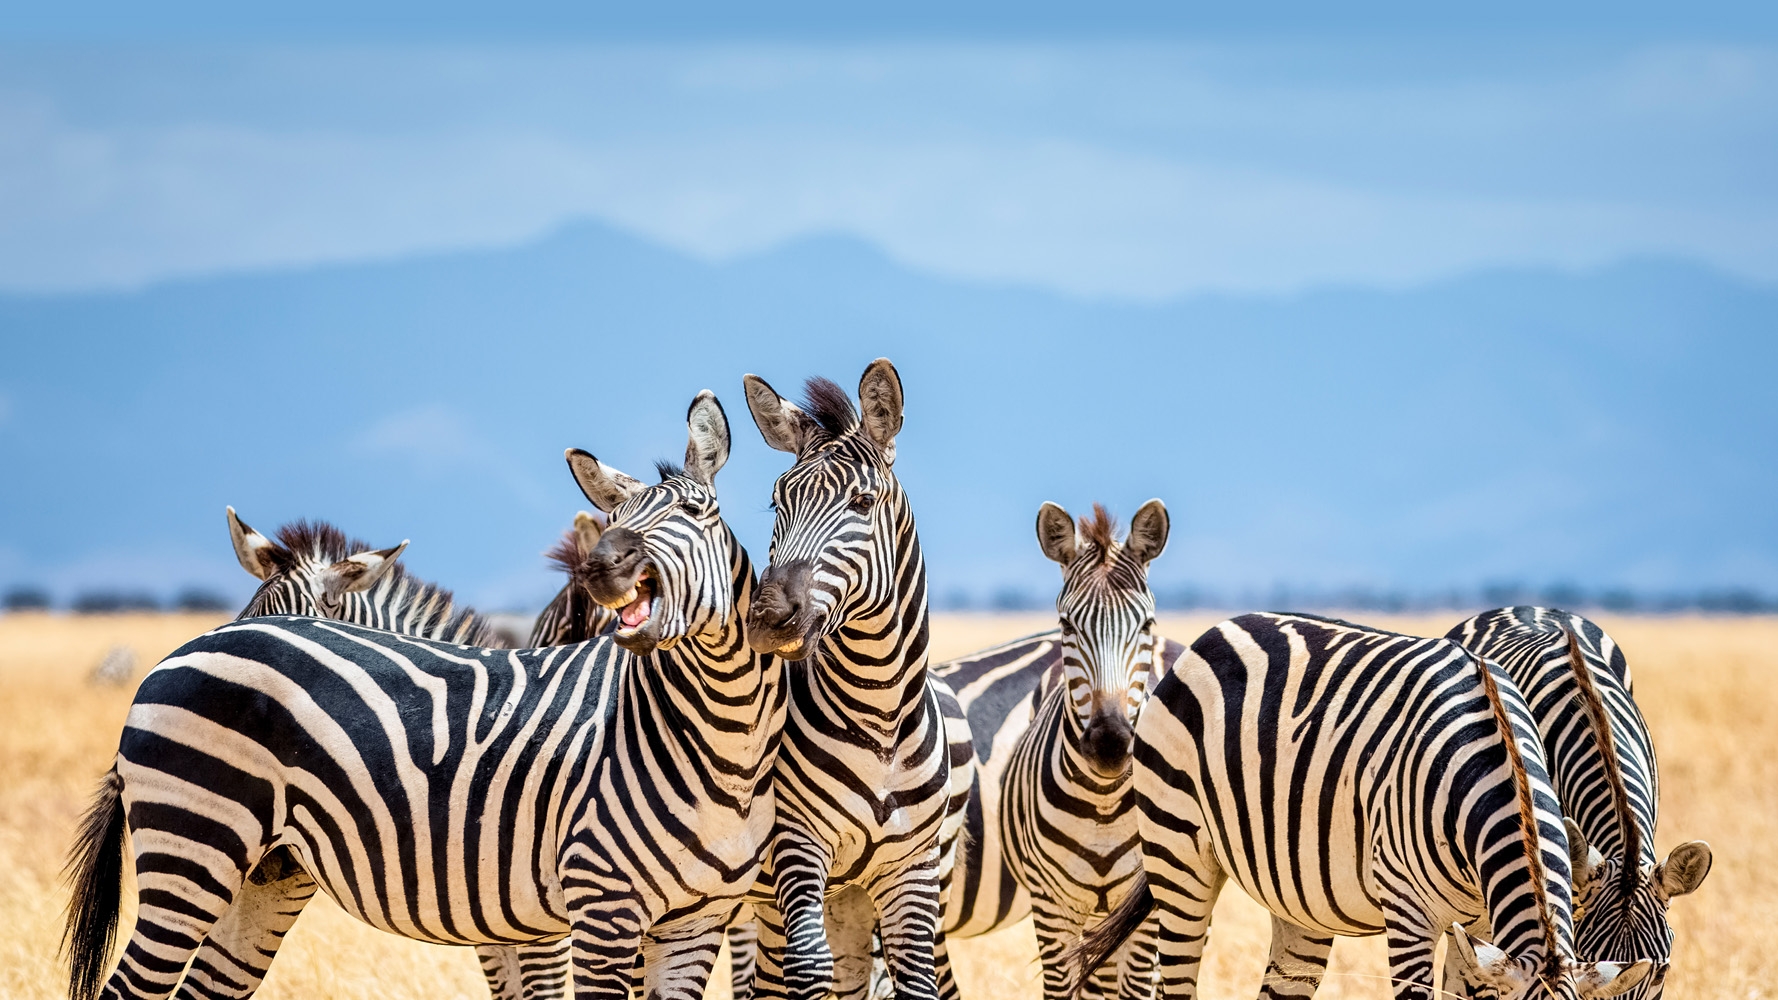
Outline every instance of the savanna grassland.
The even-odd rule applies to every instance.
[[[1663,853],[1685,839],[1706,839],[1715,848],[1715,868],[1701,890],[1672,908],[1679,941],[1667,995],[1682,1000],[1767,997],[1778,993],[1778,951],[1770,937],[1778,922],[1778,868],[1757,861],[1778,844],[1778,620],[1768,618],[1600,618],[1627,652],[1662,764],[1662,812],[1656,847]],[[128,645],[140,659],[136,679],[159,657],[221,619],[201,616],[143,615],[71,617],[21,614],[0,616],[0,998],[46,1000],[64,995],[65,978],[56,956],[66,895],[58,873],[77,818],[113,754],[132,689],[88,685],[85,675],[112,645]],[[486,996],[471,950],[412,943],[359,925],[319,895],[291,933],[260,995],[268,1000],[301,997],[378,1000]],[[1203,995],[1217,999],[1255,996],[1266,950],[1268,920],[1237,888],[1230,887],[1219,905],[1206,961]],[[952,949],[967,1000],[1007,1000],[1039,997],[1034,941],[1028,923],[988,937],[954,942]],[[1380,939],[1341,941],[1321,996],[1378,998],[1390,995]],[[934,627],[934,655],[949,657],[1047,627],[1043,617],[959,616],[939,616]],[[1415,618],[1365,617],[1366,622],[1415,634],[1441,635],[1459,615]],[[1163,619],[1163,632],[1187,643],[1216,618],[1196,614]],[[727,1000],[726,975],[719,974],[710,995]]]

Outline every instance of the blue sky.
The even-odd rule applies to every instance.
[[[255,525],[325,515],[376,539],[415,536],[410,562],[484,601],[519,607],[554,588],[537,555],[581,503],[558,475],[562,446],[609,448],[643,468],[696,388],[732,395],[741,370],[766,368],[786,392],[811,373],[850,382],[871,356],[904,360],[927,418],[992,428],[1039,411],[1048,437],[997,450],[1002,470],[981,473],[971,440],[928,425],[907,459],[934,547],[935,589],[984,595],[1047,572],[1028,535],[1038,500],[1129,509],[1159,492],[1180,512],[1181,539],[1157,579],[1238,594],[1284,585],[1426,590],[1510,581],[1643,589],[1750,587],[1778,594],[1778,541],[1768,517],[1777,422],[1756,378],[1778,303],[1778,5],[1498,4],[1461,10],[1412,5],[976,4],[359,5],[106,2],[0,7],[0,350],[0,464],[0,586],[244,585],[216,530],[221,504],[251,505]],[[622,415],[551,399],[547,425],[501,396],[459,391],[478,377],[509,391],[537,377],[537,361],[581,349],[589,371],[630,359]],[[1075,366],[1114,404],[1141,398],[1142,434],[1059,410],[1050,360],[1071,371],[1064,344],[1115,345],[1153,389],[1129,390],[1122,355]],[[960,389],[952,358],[989,356],[1023,352],[983,389]],[[777,458],[751,442],[731,476],[739,493],[761,493]],[[243,394],[304,347],[311,384]],[[1448,479],[1445,442],[1510,450]],[[115,537],[95,535],[125,468],[135,490]],[[404,361],[445,342],[489,353],[464,367]],[[1268,451],[1301,434],[1324,447],[1304,474]],[[270,398],[300,409],[274,415],[276,453],[248,454]],[[440,495],[457,462],[498,483]],[[765,516],[743,498],[734,518],[762,549]],[[482,297],[440,313],[442,275]],[[658,353],[679,336],[722,365]],[[1343,363],[1341,384],[1321,380],[1325,358]]]
[[[358,17],[327,5],[248,15],[191,3],[148,17],[139,6],[14,7],[0,26],[0,290],[32,292],[134,287],[169,278],[519,244],[578,217],[601,220],[706,259],[727,259],[814,233],[844,233],[874,242],[904,264],[953,278],[1041,286],[1074,295],[1151,300],[1207,291],[1292,292],[1338,284],[1400,288],[1497,265],[1587,268],[1646,253],[1687,257],[1760,282],[1778,277],[1778,44],[1760,10],[1704,6],[1688,17],[1630,7],[1541,15],[1507,5],[1485,20],[1439,20],[1376,4],[1341,22],[1286,4],[1264,16],[1200,15],[1194,23],[1143,5],[1115,6],[1097,22],[1041,4],[1021,19],[994,5],[948,19],[925,7],[839,16],[778,4],[744,24],[715,6],[688,5],[614,19],[533,4],[500,21],[467,7],[384,8]]]

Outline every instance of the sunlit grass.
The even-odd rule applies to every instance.
[[[1662,851],[1686,839],[1707,839],[1715,850],[1715,867],[1702,891],[1675,904],[1678,946],[1667,996],[1692,1000],[1770,996],[1778,979],[1778,950],[1767,945],[1766,930],[1778,924],[1778,871],[1754,862],[1778,839],[1778,623],[1773,619],[1606,618],[1601,621],[1626,649],[1662,761],[1663,814],[1657,841]],[[0,616],[0,997],[45,1000],[65,996],[65,975],[55,956],[66,897],[58,874],[76,819],[114,752],[131,690],[92,688],[84,677],[114,643],[134,647],[143,670],[185,640],[220,620],[203,616],[143,615],[76,617],[23,614]],[[471,950],[418,944],[369,929],[318,896],[293,931],[259,996],[267,998],[479,998],[486,993]],[[1218,906],[1203,976],[1205,998],[1246,998],[1257,994],[1270,929],[1265,914],[1234,887]],[[959,978],[968,1000],[1007,1000],[1040,996],[1034,939],[1027,923],[990,936],[952,942]],[[1044,616],[940,615],[934,623],[934,655],[952,656],[1047,627]],[[1321,997],[1388,997],[1390,993],[1380,939],[1340,941]],[[1367,622],[1419,634],[1442,634],[1458,615],[1407,619],[1370,616]],[[1215,621],[1214,615],[1164,618],[1161,630],[1186,642]],[[710,995],[727,1000],[726,975],[718,975]]]

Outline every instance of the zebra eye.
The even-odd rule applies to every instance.
[[[868,512],[874,504],[876,500],[875,495],[868,493],[860,493],[851,499],[849,506],[854,510],[860,513]]]

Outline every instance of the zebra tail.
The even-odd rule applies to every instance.
[[[92,1000],[100,990],[116,937],[121,908],[125,814],[121,799],[123,783],[114,766],[105,776],[94,800],[84,817],[64,871],[73,884],[60,951],[69,959],[69,1000]]]
[[[1062,958],[1064,964],[1073,967],[1073,985],[1069,995],[1071,1000],[1076,1000],[1090,982],[1092,974],[1135,933],[1154,908],[1155,902],[1144,872],[1139,870],[1130,889],[1103,921],[1085,931],[1080,940],[1065,951]]]

